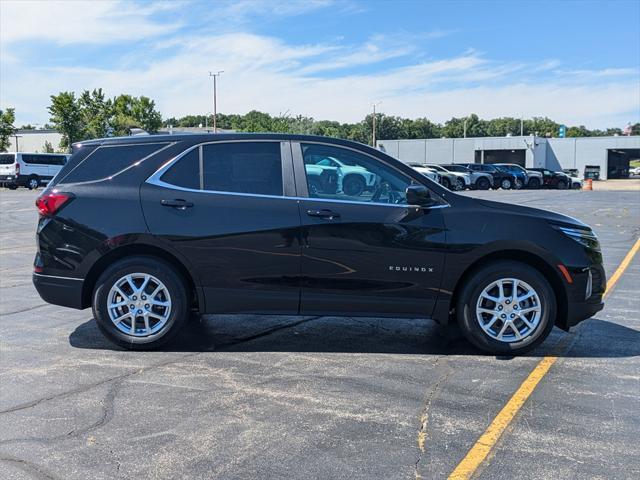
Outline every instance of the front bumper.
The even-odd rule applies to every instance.
[[[82,309],[82,293],[84,280],[68,277],[53,276],[34,273],[32,279],[34,285],[40,296],[45,302],[61,306],[78,309]]]
[[[558,325],[562,328],[566,330],[576,325],[582,321],[592,317],[593,316],[604,308],[604,303],[601,295],[594,297],[584,302],[571,302],[568,304],[566,320],[563,325]]]

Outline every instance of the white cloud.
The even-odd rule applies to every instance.
[[[424,44],[432,37],[428,32],[416,39],[408,35],[374,36],[360,44],[286,42],[278,38],[237,31],[218,35],[158,36],[153,51],[132,49],[119,65],[112,69],[81,66],[48,68],[39,66],[36,60],[14,54],[9,62],[3,54],[0,75],[0,105],[15,106],[19,123],[45,123],[48,119],[49,96],[63,90],[77,91],[101,87],[111,96],[121,93],[149,96],[154,99],[165,117],[211,112],[212,86],[208,70],[225,70],[219,81],[218,112],[242,113],[255,109],[277,114],[285,111],[338,121],[358,121],[367,114],[373,101],[383,100],[382,109],[386,114],[410,117],[427,117],[438,122],[472,113],[488,118],[498,116],[546,116],[571,124],[584,124],[592,128],[622,125],[635,120],[640,106],[640,92],[637,86],[638,70],[626,68],[604,70],[598,75],[568,75],[560,70],[563,65],[558,59],[535,62],[513,62],[492,60],[485,54],[470,50],[457,56],[416,61],[416,52],[425,53]],[[97,4],[86,9],[76,21],[86,21],[79,31],[95,29],[96,37],[109,42],[124,39],[118,26],[112,26],[100,16],[114,17],[114,4]],[[165,27],[153,20],[157,3],[136,9],[135,21],[141,25],[138,34],[152,36]],[[287,11],[287,2],[280,2],[282,15],[294,15],[306,8],[319,8],[327,2],[319,1],[305,5],[296,2]],[[55,41],[61,43],[78,41],[81,33],[56,32]],[[237,9],[236,17],[246,15],[253,2],[225,5]],[[3,34],[18,43],[22,37],[15,29]],[[348,67],[367,66],[376,68],[360,68],[357,74],[349,73]],[[34,26],[27,26],[32,39]],[[121,13],[129,7],[121,4]],[[449,33],[440,31],[435,37]]]
[[[119,0],[105,1],[82,2],[67,0],[49,1],[27,0],[19,1],[15,0],[0,2],[0,38],[3,43],[11,43],[23,40],[46,40],[61,44],[80,43],[111,43],[119,41],[137,40],[168,33],[179,27],[178,23],[161,23],[154,21],[151,17],[158,12],[179,7],[181,2],[160,2],[142,6]]]

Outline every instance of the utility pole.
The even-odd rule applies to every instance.
[[[467,122],[468,118],[467,116],[464,120],[463,125],[463,137],[466,138],[467,136]]]
[[[217,89],[216,87],[217,83],[216,81],[218,76],[225,72],[223,71],[213,72],[209,71],[209,76],[213,78],[213,87],[214,85],[213,92],[213,129],[214,133],[217,133]]]
[[[524,136],[523,133],[523,118],[521,115],[520,124],[520,136]]]
[[[382,102],[380,101],[372,104],[373,109],[372,128],[372,147],[375,148],[376,146],[376,106],[380,105]]]

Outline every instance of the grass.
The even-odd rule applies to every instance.
[[[630,162],[630,168],[640,167],[640,160],[633,160],[631,161]]]

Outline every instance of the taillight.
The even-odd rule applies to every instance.
[[[41,216],[49,216],[53,215],[60,210],[61,207],[74,197],[69,193],[63,193],[54,191],[54,192],[41,195],[36,201],[36,206],[38,209]]]
[[[15,174],[16,176],[19,175],[20,171],[20,164],[16,162],[15,167]]]

